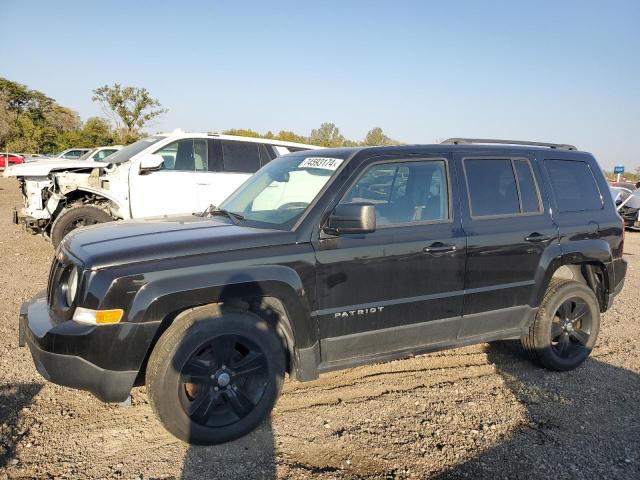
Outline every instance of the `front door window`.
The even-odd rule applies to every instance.
[[[171,143],[164,147],[156,153],[165,158],[161,170],[185,171],[189,172],[198,171],[208,171],[208,144],[206,139],[183,139]]]
[[[343,199],[342,203],[366,202],[374,204],[376,208],[376,220],[378,226],[396,225],[415,222],[424,222],[445,220],[449,218],[445,166],[443,161],[428,161],[379,164],[372,167],[360,178]]]

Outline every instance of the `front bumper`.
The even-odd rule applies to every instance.
[[[14,207],[12,213],[12,222],[17,225],[22,224],[29,231],[33,233],[37,233],[45,229],[51,222],[51,218],[38,218],[31,216],[25,212],[24,208],[19,209]]]
[[[37,370],[45,379],[57,384],[88,391],[104,402],[122,402],[127,398],[138,374],[138,370],[114,370],[100,367],[80,355],[78,351],[91,344],[92,337],[96,339],[94,346],[96,350],[107,352],[112,349],[104,345],[105,335],[95,335],[96,330],[105,328],[84,325],[69,321],[55,325],[50,319],[44,291],[21,307],[19,321],[19,345],[28,345]],[[114,332],[116,339],[119,332]]]

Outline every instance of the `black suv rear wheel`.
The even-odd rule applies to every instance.
[[[254,430],[271,411],[281,390],[285,369],[285,355],[280,339],[270,326],[258,316],[246,311],[222,312],[216,307],[205,307],[191,311],[181,317],[161,336],[150,357],[147,372],[147,389],[151,405],[164,426],[177,437],[190,443],[205,445],[218,444],[236,439]]]
[[[552,370],[564,371],[574,369],[587,359],[596,342],[600,321],[600,311],[598,301],[594,293],[587,285],[574,281],[552,279],[532,326],[530,327],[529,334],[521,339],[523,346],[533,359],[543,366]]]

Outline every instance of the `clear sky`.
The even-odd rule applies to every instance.
[[[640,165],[638,144],[640,129],[640,0],[618,1],[315,1],[54,1],[0,0],[0,75],[38,89],[79,113],[83,119],[101,113],[90,97],[93,88],[114,82],[147,88],[169,110],[149,131],[182,129],[214,131],[230,128],[251,128],[258,131],[288,129],[305,135],[324,121],[334,122],[348,138],[361,139],[369,128],[380,125],[389,136],[408,143],[429,143],[452,136],[528,139],[572,143],[595,154],[604,168],[623,163],[629,171]]]

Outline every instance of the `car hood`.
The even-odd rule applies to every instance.
[[[203,217],[186,214],[105,223],[76,230],[66,236],[62,244],[63,248],[84,263],[85,268],[96,269],[136,262],[156,261],[186,256],[208,254],[226,251],[295,243],[295,233],[288,231],[254,228],[234,224],[225,217]]]
[[[6,169],[5,168],[4,177],[46,176],[52,171],[56,171],[83,168],[105,167],[107,163],[101,162],[58,159],[48,159],[46,160],[41,160],[14,165]]]

